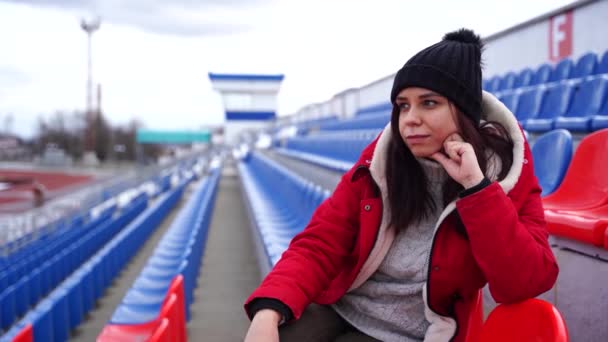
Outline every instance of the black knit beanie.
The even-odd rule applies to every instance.
[[[391,93],[391,102],[395,105],[395,100],[400,91],[408,87],[422,87],[436,92],[452,101],[460,110],[476,124],[479,124],[481,115],[482,83],[481,60],[481,54],[483,47],[480,37],[470,30],[466,29],[461,29],[446,34],[440,42],[426,48],[410,58],[396,74]]]

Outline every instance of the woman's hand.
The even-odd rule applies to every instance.
[[[458,133],[454,133],[447,138],[443,144],[445,153],[441,152],[436,152],[430,156],[442,165],[450,177],[467,189],[480,183],[485,178],[479,166],[476,155],[472,146],[468,143],[463,141],[462,137]]]
[[[244,341],[247,342],[279,342],[278,325],[281,318],[281,314],[274,310],[270,309],[263,309],[256,313],[251,323]]]

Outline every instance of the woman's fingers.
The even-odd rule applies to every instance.
[[[445,155],[445,154],[441,152],[437,152],[433,154],[432,153],[431,158],[438,162],[449,173],[453,170],[458,167],[458,164],[453,160]]]
[[[460,162],[461,158],[461,155],[464,153],[463,144],[462,142],[452,141],[447,141],[444,145],[444,149],[449,158],[455,161]]]

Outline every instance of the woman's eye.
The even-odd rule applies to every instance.
[[[428,107],[429,106],[433,106],[437,104],[437,102],[433,100],[425,100],[424,103],[424,105]]]
[[[405,103],[400,103],[402,104],[398,104],[399,109],[401,110],[405,110],[409,108],[409,104]]]

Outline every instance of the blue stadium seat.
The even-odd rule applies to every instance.
[[[516,113],[519,97],[519,93],[515,91],[508,91],[510,92],[505,92],[503,93],[498,97],[501,102],[505,104],[505,105],[512,113]]]
[[[556,190],[561,183],[569,166],[572,156],[572,137],[569,131],[562,129],[557,129],[546,133],[537,138],[532,148],[534,170],[542,189],[541,197],[547,195]]]
[[[493,76],[489,81],[489,86],[488,91],[494,93],[499,91],[502,80],[500,76]]]
[[[54,340],[53,317],[52,313],[54,304],[50,299],[45,299],[38,305],[37,305],[36,309],[27,314],[24,321],[32,323],[33,327],[34,335],[34,341],[47,341]]]
[[[598,63],[597,56],[594,52],[590,52],[580,57],[576,64],[576,65],[571,76],[573,78],[581,78],[596,74]]]
[[[586,80],[582,82],[578,91],[574,95],[571,106],[565,114],[561,117],[556,118],[555,123],[555,128],[562,128],[574,131],[578,131],[587,132],[591,131],[591,121],[593,116],[598,115],[607,93],[608,85],[608,75],[600,75]]]
[[[378,129],[383,129],[390,120],[390,111],[388,112],[382,112],[379,114],[368,114],[359,116],[330,123],[323,124],[319,129],[322,131],[349,130]]]
[[[22,316],[29,310],[30,302],[30,295],[29,297],[30,289],[29,287],[30,283],[30,275],[26,275],[20,279],[15,285],[15,293],[14,291],[15,299],[15,312],[18,318]]]
[[[15,285],[11,285],[3,291],[0,295],[0,326],[1,330],[7,330],[14,322],[16,318],[16,300],[15,296],[16,292],[15,289]]]
[[[608,49],[603,55],[598,65],[597,72],[599,74],[607,74],[608,72]]]
[[[534,72],[529,68],[524,68],[518,75],[516,79],[514,84],[514,88],[526,87],[529,86],[533,78],[534,74]]]
[[[519,96],[518,104],[514,113],[516,117],[520,123],[525,123],[526,120],[533,118],[537,116],[540,110],[546,90],[544,86],[538,86],[523,91]]]
[[[563,115],[569,108],[573,94],[578,87],[580,82],[573,81],[569,81],[548,86],[543,101],[540,111],[536,117],[526,120],[524,125],[525,129],[531,132],[546,132],[553,129],[555,118]]]
[[[268,269],[275,265],[293,237],[305,227],[313,213],[320,203],[328,197],[329,193],[302,178],[283,166],[258,153],[253,153],[247,162],[242,162],[238,165],[247,200],[248,211],[263,245],[265,256],[264,264]]]
[[[276,152],[313,163],[323,167],[343,172],[347,171],[358,159],[362,150],[379,134],[380,129],[374,129],[370,130],[350,130],[321,132],[313,135],[288,138],[284,148],[278,148]]]
[[[490,92],[490,87],[491,83],[490,80],[486,80],[488,79],[484,80],[483,79],[482,85],[482,89],[486,91]]]
[[[533,77],[531,80],[530,85],[538,85],[543,84],[548,82],[550,77],[552,73],[552,67],[548,64],[543,64],[538,67],[538,68],[534,73]]]
[[[502,91],[509,90],[513,89],[517,78],[517,75],[513,72],[508,72],[508,73],[504,75],[501,81],[499,90]]]
[[[53,323],[53,329],[54,341],[67,341],[69,337],[70,326],[69,317],[69,307],[68,301],[67,292],[64,288],[60,288],[49,296],[48,300],[50,300],[52,304],[51,314]]]
[[[551,82],[556,82],[564,80],[571,78],[572,72],[574,68],[574,65],[571,59],[567,58],[561,61],[556,65],[551,74],[548,81]]]
[[[591,127],[592,131],[608,128],[608,94],[606,94],[603,104],[600,109],[597,115],[594,115],[591,120]]]
[[[356,116],[363,115],[371,115],[384,114],[391,113],[393,106],[391,102],[390,101],[388,102],[382,103],[364,108],[361,109],[356,112]]]
[[[83,302],[83,285],[81,281],[81,277],[70,277],[62,286],[66,289],[67,293],[67,297],[69,312],[69,317],[70,329],[75,329],[84,319],[85,312]]]

